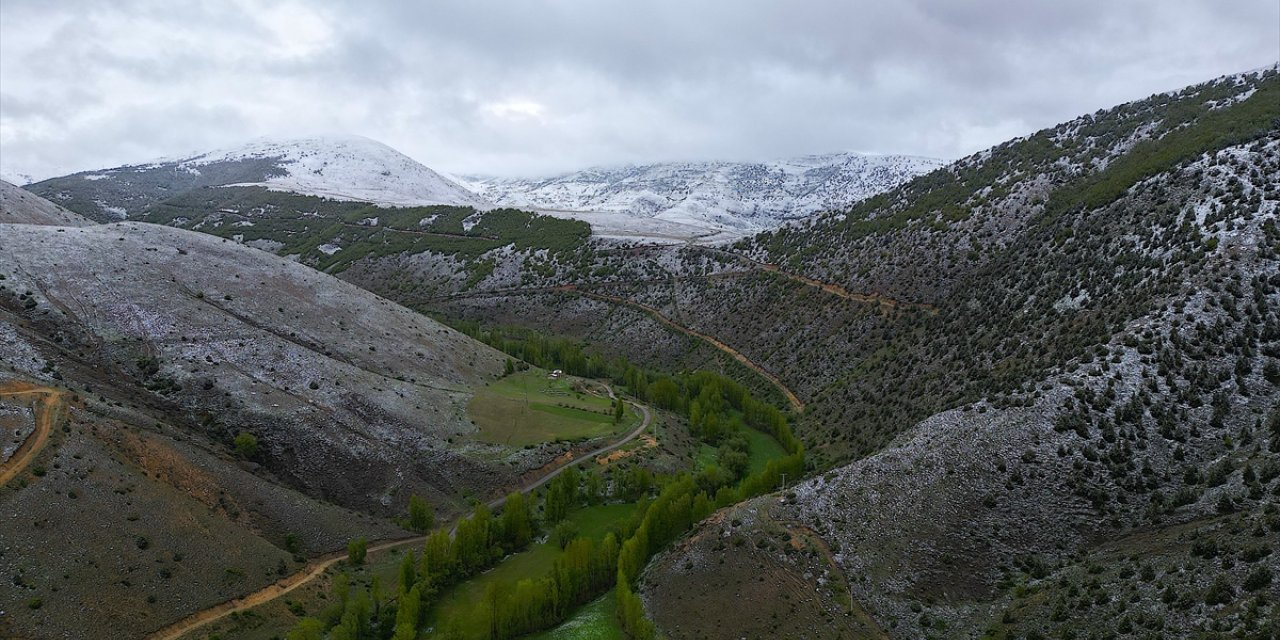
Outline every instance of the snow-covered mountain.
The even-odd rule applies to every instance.
[[[262,138],[240,146],[181,159],[156,161],[157,166],[176,164],[179,170],[199,172],[201,167],[219,163],[265,159],[273,161],[279,171],[260,182],[241,183],[234,186],[260,185],[277,190],[391,206],[410,206],[444,204],[489,208],[489,203],[466,188],[386,145],[363,136],[324,136],[292,139]]]
[[[382,143],[359,136],[343,135],[286,139],[263,138],[236,147],[108,169],[77,173],[26,185],[26,189],[92,219],[105,222],[137,216],[167,200],[199,188],[258,185],[268,189],[390,206],[457,205],[489,209],[492,205],[468,189]]]
[[[361,136],[340,135],[286,139],[264,138],[230,148],[102,170],[77,173],[28,185],[24,188],[94,220],[104,222],[136,217],[173,198],[200,188],[247,186],[388,206],[453,205],[478,207],[508,206],[588,221],[597,235],[631,238],[720,241],[751,234],[819,211],[842,208],[944,165],[943,161],[910,156],[839,153],[760,163],[722,162],[686,162],[595,168],[548,178],[454,178],[442,175],[384,144]]]
[[[844,207],[947,164],[941,160],[913,156],[836,153],[757,163],[729,162],[678,162],[590,169],[546,178],[510,178],[469,176],[462,179],[467,186],[499,205],[568,212],[619,213],[706,228],[745,231],[765,229],[821,211]]]

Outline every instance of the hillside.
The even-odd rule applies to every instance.
[[[98,628],[133,637],[297,570],[308,556],[342,548],[354,536],[382,539],[411,535],[395,524],[412,493],[427,498],[443,516],[465,508],[465,497],[499,495],[564,452],[569,444],[513,447],[484,443],[467,413],[475,391],[502,374],[504,356],[416,313],[297,263],[209,235],[137,222],[77,227],[0,224],[0,422],[20,435],[35,432],[48,440],[4,482],[0,567],[18,585],[0,595],[0,608],[14,614],[0,624],[0,633],[29,637],[81,637]],[[31,410],[32,398],[49,402]]]
[[[78,227],[92,225],[92,221],[47,201],[8,182],[0,181],[0,223],[27,224]]]
[[[355,201],[391,206],[453,205],[488,208],[488,202],[459,185],[384,144],[358,136],[333,136],[292,139],[259,139],[237,147],[97,171],[76,173],[27,185],[23,188],[96,221],[109,221],[136,218],[154,204],[207,187],[254,186],[345,201]]]
[[[1107,110],[990,150],[844,212],[743,242],[738,250],[845,289],[935,305],[937,315],[910,313],[869,321],[864,337],[834,334],[813,343],[815,308],[777,282],[750,302],[772,331],[800,330],[796,343],[821,348],[822,358],[768,344],[768,354],[831,364],[839,373],[809,393],[810,442],[838,458],[842,449],[867,457],[808,480],[785,495],[753,500],[716,517],[652,568],[645,581],[645,600],[658,625],[673,638],[880,635],[892,637],[1088,637],[1130,632],[1141,637],[1270,637],[1280,629],[1277,607],[1276,497],[1280,492],[1280,236],[1280,77],[1274,68],[1226,78]],[[745,588],[763,572],[772,584],[791,585],[754,604],[752,615],[691,617],[691,611],[727,611],[722,594]],[[682,312],[750,354],[764,350],[720,315],[690,308],[690,300],[715,294],[699,288],[678,294]],[[799,304],[810,310],[791,319],[781,309]],[[798,609],[794,595],[817,592]]]
[[[679,162],[594,168],[543,178],[466,177],[467,186],[502,206],[580,214],[589,222],[608,225],[608,214],[624,214],[628,217],[692,226],[710,231],[725,230],[741,233],[776,227],[786,221],[805,217],[821,211],[843,208],[856,201],[894,187],[914,177],[944,166],[942,161],[911,156],[840,153],[802,157],[772,162]]]

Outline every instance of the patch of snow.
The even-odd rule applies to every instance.
[[[111,206],[107,205],[105,202],[98,200],[93,201],[100,207],[100,209],[118,219],[123,220],[128,218],[128,214],[127,210],[121,207]]]
[[[342,247],[338,245],[329,243],[318,246],[318,250],[327,255],[332,255],[336,253],[342,249]]]

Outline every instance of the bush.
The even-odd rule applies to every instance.
[[[1273,572],[1266,566],[1259,566],[1250,572],[1246,577],[1243,583],[1243,588],[1247,591],[1256,591],[1265,588],[1270,585],[1273,579]]]
[[[362,565],[365,561],[367,554],[367,540],[363,537],[354,539],[349,542],[347,547],[348,553],[348,562],[353,565]]]
[[[1234,596],[1234,590],[1227,581],[1225,575],[1219,575],[1213,582],[1207,590],[1205,594],[1204,601],[1207,605],[1218,605],[1225,604],[1231,601]]]
[[[241,457],[246,459],[255,457],[258,453],[259,447],[258,439],[250,433],[243,431],[234,438],[234,446],[236,454]]]

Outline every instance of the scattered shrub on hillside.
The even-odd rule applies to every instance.
[[[234,438],[234,446],[236,454],[241,457],[246,459],[255,457],[259,449],[259,443],[257,438],[249,432],[243,431]]]

